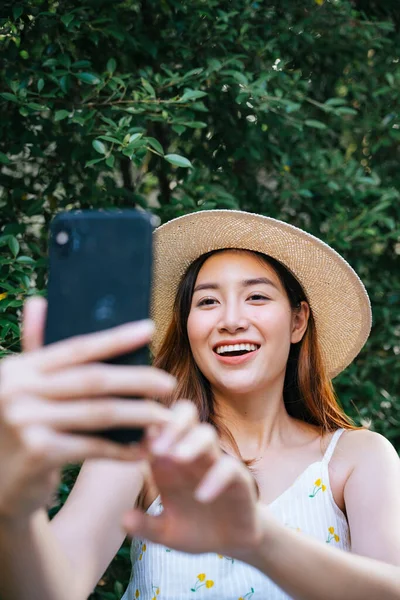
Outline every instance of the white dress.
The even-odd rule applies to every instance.
[[[199,554],[195,555],[179,552],[145,540],[133,539],[131,549],[132,569],[131,580],[122,600],[290,600],[289,596],[278,587],[272,580],[256,569],[240,561],[213,553]],[[349,527],[345,516],[335,503],[332,493],[329,478],[328,465],[343,429],[339,429],[334,434],[322,460],[309,465],[288,489],[269,505],[269,510],[278,521],[301,534],[304,532],[326,544],[349,551],[350,547]],[[159,496],[148,509],[148,514],[156,515],[163,511]]]

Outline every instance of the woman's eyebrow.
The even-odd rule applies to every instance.
[[[278,289],[277,285],[273,281],[266,277],[260,277],[258,278],[253,278],[244,280],[240,283],[242,287],[248,287],[261,284],[268,285],[272,286]],[[208,282],[204,282],[206,283],[199,284],[195,287],[193,293],[199,291],[208,289],[211,290],[216,290],[220,289],[220,285],[216,283]]]
[[[263,284],[272,286],[278,290],[278,286],[270,279],[266,277],[261,277],[259,278],[255,278],[244,280],[242,283],[243,287],[248,287],[256,285]]]

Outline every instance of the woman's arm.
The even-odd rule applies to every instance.
[[[244,559],[265,573],[293,597],[302,600],[338,600],[344,598],[348,600],[396,600],[400,599],[400,461],[394,449],[388,441],[378,434],[367,431],[357,431],[345,436],[340,451],[354,457],[355,464],[344,490],[346,509],[351,533],[352,553],[332,548],[301,534],[296,533],[272,521],[265,510],[262,519],[264,534],[262,543],[254,554]]]
[[[241,555],[240,559],[257,568],[269,577],[286,592],[297,600],[359,600],[400,600],[400,567],[392,565],[366,557],[349,553],[330,547],[303,534],[297,533],[277,523],[272,523],[269,515],[264,515],[264,533],[262,547],[252,554]]]
[[[120,526],[122,513],[134,505],[143,483],[143,469],[137,464],[122,464],[115,461],[95,460],[85,464],[66,503],[51,523],[44,510],[40,509],[25,519],[2,519],[0,523],[0,595],[1,599],[36,600],[85,600],[91,592],[118,550],[126,534]]]

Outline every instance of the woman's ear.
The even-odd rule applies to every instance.
[[[302,300],[300,309],[293,312],[292,324],[292,328],[291,343],[297,343],[301,341],[307,329],[308,322],[310,313],[310,309],[308,303]]]

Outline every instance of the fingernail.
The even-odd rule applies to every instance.
[[[194,498],[198,501],[202,503],[206,503],[210,501],[212,498],[212,490],[211,490],[204,486],[201,486],[195,490],[194,494]]]
[[[182,458],[187,459],[192,457],[193,455],[193,450],[189,445],[185,444],[182,444],[176,448],[173,452],[172,455],[178,458]]]

